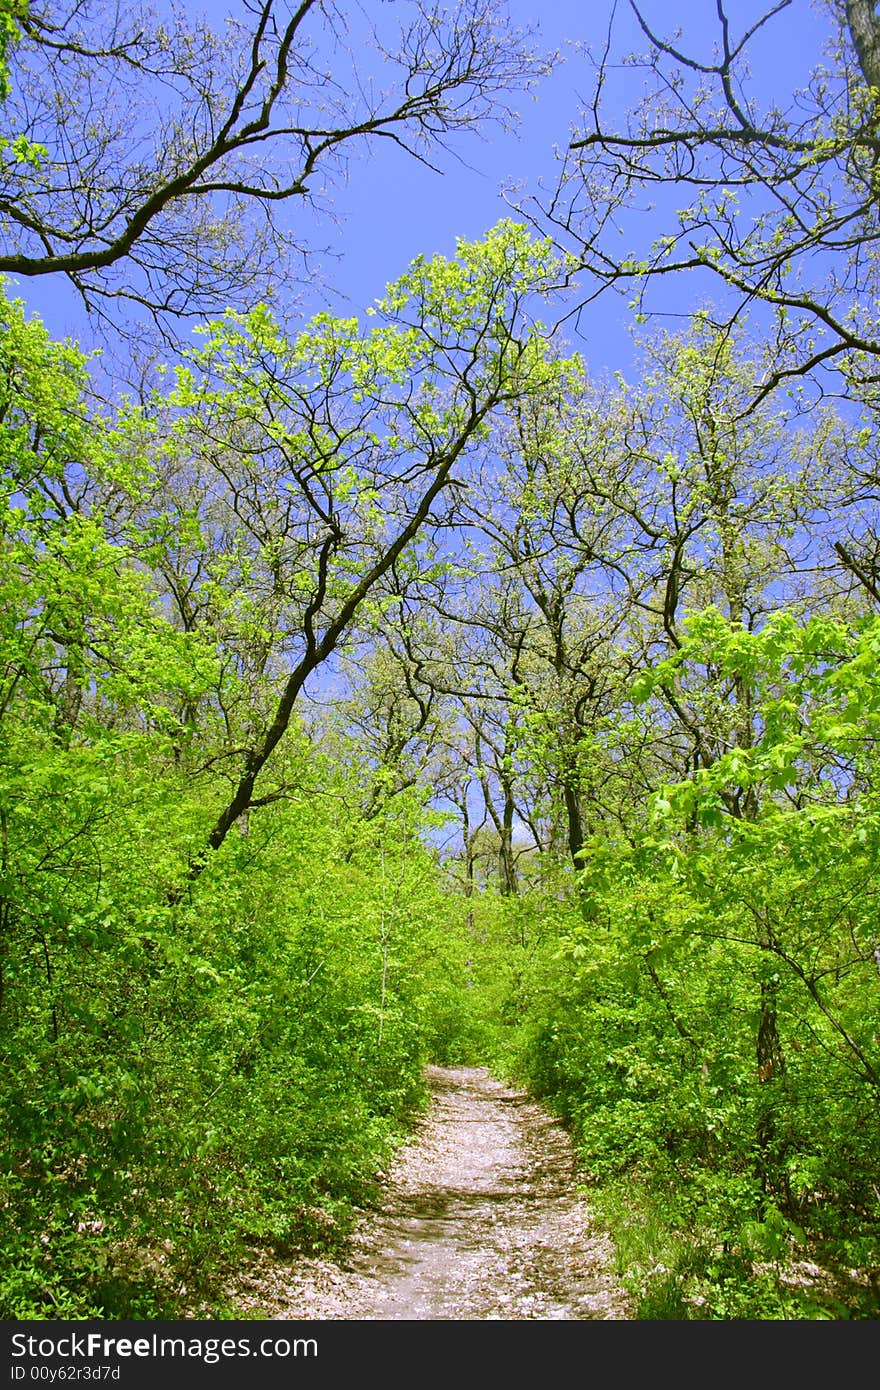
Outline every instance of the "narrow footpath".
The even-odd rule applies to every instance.
[[[428,1115],[389,1173],[382,1208],[362,1217],[344,1263],[306,1259],[291,1268],[255,1271],[251,1286],[234,1290],[238,1304],[262,1309],[264,1316],[291,1319],[626,1319],[626,1299],[614,1276],[610,1241],[593,1227],[589,1207],[579,1192],[571,1144],[564,1130],[528,1096],[493,1079],[483,1068],[429,1068],[433,1099]]]

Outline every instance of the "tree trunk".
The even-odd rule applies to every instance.
[[[578,871],[584,867],[578,853],[583,849],[584,841],[583,818],[578,790],[568,776],[563,783],[563,794],[567,820],[568,842],[569,851],[575,867]]]
[[[518,880],[513,845],[513,828],[515,813],[515,807],[512,792],[509,784],[505,782],[503,786],[504,799],[499,851],[499,864],[500,892],[506,896],[518,894]]]

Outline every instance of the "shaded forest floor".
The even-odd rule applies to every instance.
[[[231,1302],[244,1313],[288,1319],[627,1319],[627,1299],[614,1275],[611,1241],[596,1228],[589,1208],[578,1191],[573,1151],[565,1130],[523,1092],[503,1085],[482,1068],[430,1068],[432,1104],[409,1144],[399,1154],[387,1176],[381,1206],[361,1218],[343,1255],[337,1260],[307,1258],[285,1266],[268,1260],[254,1265],[227,1291]]]

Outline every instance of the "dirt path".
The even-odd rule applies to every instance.
[[[251,1288],[235,1290],[238,1302],[262,1308],[264,1316],[294,1319],[620,1319],[628,1316],[624,1297],[613,1276],[608,1239],[592,1229],[589,1209],[577,1192],[572,1151],[567,1135],[547,1113],[520,1091],[507,1088],[481,1068],[429,1069],[434,1102],[426,1119],[389,1174],[384,1206],[361,1220],[344,1266],[321,1260],[306,1260],[291,1270],[256,1273]]]

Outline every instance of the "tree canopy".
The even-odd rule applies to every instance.
[[[310,235],[278,215],[286,203],[320,204],[355,152],[372,140],[392,141],[417,160],[432,162],[457,133],[511,117],[511,96],[530,85],[545,65],[494,0],[469,0],[444,14],[417,0],[349,15],[319,1],[248,3],[220,29],[174,5],[161,15],[144,5],[81,0],[26,4],[7,3],[4,36],[15,57],[3,94],[5,125],[16,135],[0,168],[0,271],[26,277],[64,275],[93,310],[122,299],[144,308],[168,330],[177,319],[264,300],[309,257]]]
[[[768,394],[778,383],[831,364],[871,375],[880,349],[875,312],[877,293],[877,92],[880,88],[880,21],[870,0],[835,0],[826,7],[837,30],[831,61],[818,62],[804,89],[792,91],[759,89],[748,68],[752,48],[784,45],[801,6],[790,0],[763,7],[747,18],[716,0],[717,36],[711,53],[689,49],[687,33],[670,33],[668,14],[627,0],[647,49],[626,61],[645,77],[641,95],[620,124],[608,111],[621,76],[612,23],[604,50],[595,58],[592,92],[585,100],[552,196],[538,201],[533,214],[544,229],[552,228],[568,250],[576,251],[588,273],[587,292],[606,286],[629,287],[641,307],[650,303],[652,282],[693,273],[720,283],[728,322],[758,302],[773,309],[773,351],[757,390]],[[652,219],[633,215],[646,195],[660,194],[674,188],[674,204]]]
[[[543,60],[495,3],[244,4],[224,29],[178,10],[0,0],[0,268],[25,287],[64,276],[99,315],[91,352],[52,335],[8,281],[0,290],[0,1310],[7,1319],[236,1317],[235,1280],[307,1253],[337,1254],[425,1102],[425,1063],[486,1064],[545,1099],[567,1123],[636,1318],[871,1319],[878,1311],[880,730],[880,467],[877,442],[876,125],[880,22],[867,0],[831,4],[836,45],[792,99],[754,87],[745,62],[803,10],[791,0],[736,18],[717,0],[714,55],[687,18],[675,36],[641,3],[629,7],[647,54],[629,65],[648,85],[621,118],[612,113],[619,54],[610,24],[554,192],[441,251],[427,245],[359,315],[299,310],[287,292],[317,234],[313,207],[359,151],[384,140],[430,166],[464,134],[513,119],[512,98],[539,77]],[[148,379],[117,365],[124,305],[146,311],[166,339]],[[611,287],[627,287],[635,359],[608,371],[597,307]],[[695,300],[663,326],[652,317],[671,282]]]

